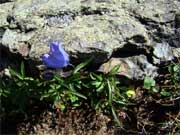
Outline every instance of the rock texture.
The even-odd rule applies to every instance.
[[[61,41],[65,49],[70,55],[73,60],[72,63],[76,61],[80,62],[90,57],[94,57],[95,61],[94,64],[101,65],[99,70],[106,71],[108,67],[112,67],[110,63],[121,63],[122,67],[129,67],[122,70],[126,70],[124,75],[131,79],[141,79],[146,75],[157,76],[158,65],[164,62],[172,60],[176,57],[180,57],[180,2],[177,0],[12,0],[14,1],[1,0],[0,9],[0,47],[1,53],[13,53],[17,54],[26,59],[41,62],[41,55],[44,53],[49,51],[49,43],[52,41]],[[8,65],[3,63],[7,58],[5,54],[1,57],[0,68],[2,69]]]

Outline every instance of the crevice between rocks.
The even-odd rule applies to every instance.
[[[4,34],[6,29],[2,27],[0,27],[0,40],[3,36],[3,34]]]
[[[129,14],[133,17],[143,25],[148,26],[152,26],[150,27],[155,26],[157,26],[157,24],[164,25],[169,23],[173,23],[174,21],[173,20],[168,22],[157,22],[148,18],[142,18],[141,16],[133,15]]]
[[[101,15],[105,14],[109,12],[109,10],[105,8],[101,8],[94,10],[93,10],[89,7],[81,7],[80,15],[87,15],[85,16],[92,15]]]
[[[180,39],[177,35],[177,31],[176,33],[178,25],[176,22],[177,22],[177,18],[176,16],[174,21],[166,22],[167,23],[156,22],[147,18],[143,18],[139,16],[135,16],[133,17],[143,25],[145,26],[148,31],[149,29],[148,36],[149,34],[151,38],[152,36],[153,41],[158,42],[156,43],[168,42],[171,47],[179,47],[178,44],[179,41],[180,43]],[[161,28],[165,25],[169,25],[167,24],[171,25],[172,29],[175,28],[174,31],[174,33],[170,33],[168,34],[163,31],[165,30]],[[151,30],[156,30],[154,31]]]
[[[20,60],[21,62],[23,58],[21,58],[23,57],[19,55],[21,54],[12,53],[10,52],[8,47],[6,47],[1,44],[0,45],[0,52],[1,56],[0,65],[0,71],[4,69],[4,68],[8,68],[8,66],[11,66],[17,69],[19,66]]]
[[[121,48],[120,48],[116,50],[114,50],[111,56],[113,58],[126,58],[135,56],[144,55],[147,57],[148,62],[152,64],[153,65],[154,65],[153,62],[153,56],[154,56],[153,52],[153,48],[151,47],[150,46],[145,48],[139,47],[133,44],[129,43],[123,46],[125,47]]]
[[[0,4],[10,2],[12,2],[12,0],[0,0]]]
[[[20,68],[21,62],[24,62],[26,70],[25,68],[25,70],[27,74],[25,75],[30,76],[35,76],[39,74],[39,70],[37,70],[36,65],[40,65],[40,61],[35,61],[31,59],[27,58],[27,59],[22,56],[22,55],[18,53],[14,53],[10,52],[9,48],[8,48],[4,46],[0,43],[0,72],[6,68],[10,67],[15,70],[21,69]]]
[[[135,45],[129,43],[129,44],[124,45],[124,47],[116,50],[114,51],[113,52],[111,57],[117,58],[121,57],[119,58],[124,58],[138,55],[142,54],[146,54],[144,53],[146,52],[144,48],[139,48]]]
[[[21,32],[28,33],[34,31],[38,30],[36,29],[38,28],[27,28],[27,26],[26,25],[22,25],[24,24],[17,21],[16,20],[14,17],[15,16],[9,15],[7,17],[7,21],[9,24],[8,29],[15,30],[20,30]],[[13,24],[13,27],[9,25]]]

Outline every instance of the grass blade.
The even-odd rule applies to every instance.
[[[112,114],[114,118],[118,125],[118,126],[122,126],[122,125],[118,118],[116,114],[113,106],[111,106],[111,108]]]
[[[11,75],[14,76],[18,77],[20,80],[23,80],[23,78],[21,74],[12,69],[9,69]]]
[[[78,73],[81,69],[88,65],[93,59],[91,58],[89,59],[84,62],[80,64],[74,69],[73,74],[74,74]]]
[[[114,66],[109,73],[109,75],[113,75],[117,73],[118,73],[119,69],[120,69],[120,65],[119,64],[115,66]]]
[[[21,71],[21,74],[22,78],[25,78],[25,69],[24,62],[21,62],[21,69],[20,67]]]
[[[108,101],[111,106],[112,104],[112,86],[110,84],[109,80],[107,80],[108,90]]]
[[[84,99],[87,99],[87,97],[77,92],[71,91],[69,92],[75,95]]]

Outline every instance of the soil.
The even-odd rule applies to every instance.
[[[107,135],[142,135],[146,134],[148,135],[173,133],[177,133],[180,129],[175,121],[175,120],[180,120],[180,98],[175,99],[166,101],[156,99],[152,96],[146,96],[146,94],[143,90],[137,89],[138,93],[136,99],[137,105],[126,108],[122,108],[121,110],[117,110],[119,118],[122,123],[122,127],[117,127],[112,117],[100,111],[95,111],[86,105],[81,106],[81,108],[69,109],[66,113],[56,109],[49,108],[48,110],[44,110],[41,108],[34,108],[32,112],[28,116],[24,117],[21,115],[16,115],[16,118],[8,117],[2,121],[2,129],[1,134],[8,134],[31,135]]]

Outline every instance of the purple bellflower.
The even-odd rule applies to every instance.
[[[59,42],[51,42],[50,45],[50,50],[48,54],[47,53],[42,55],[42,59],[44,63],[47,67],[52,68],[59,69],[65,67],[69,64],[69,56],[62,47],[62,44]]]

